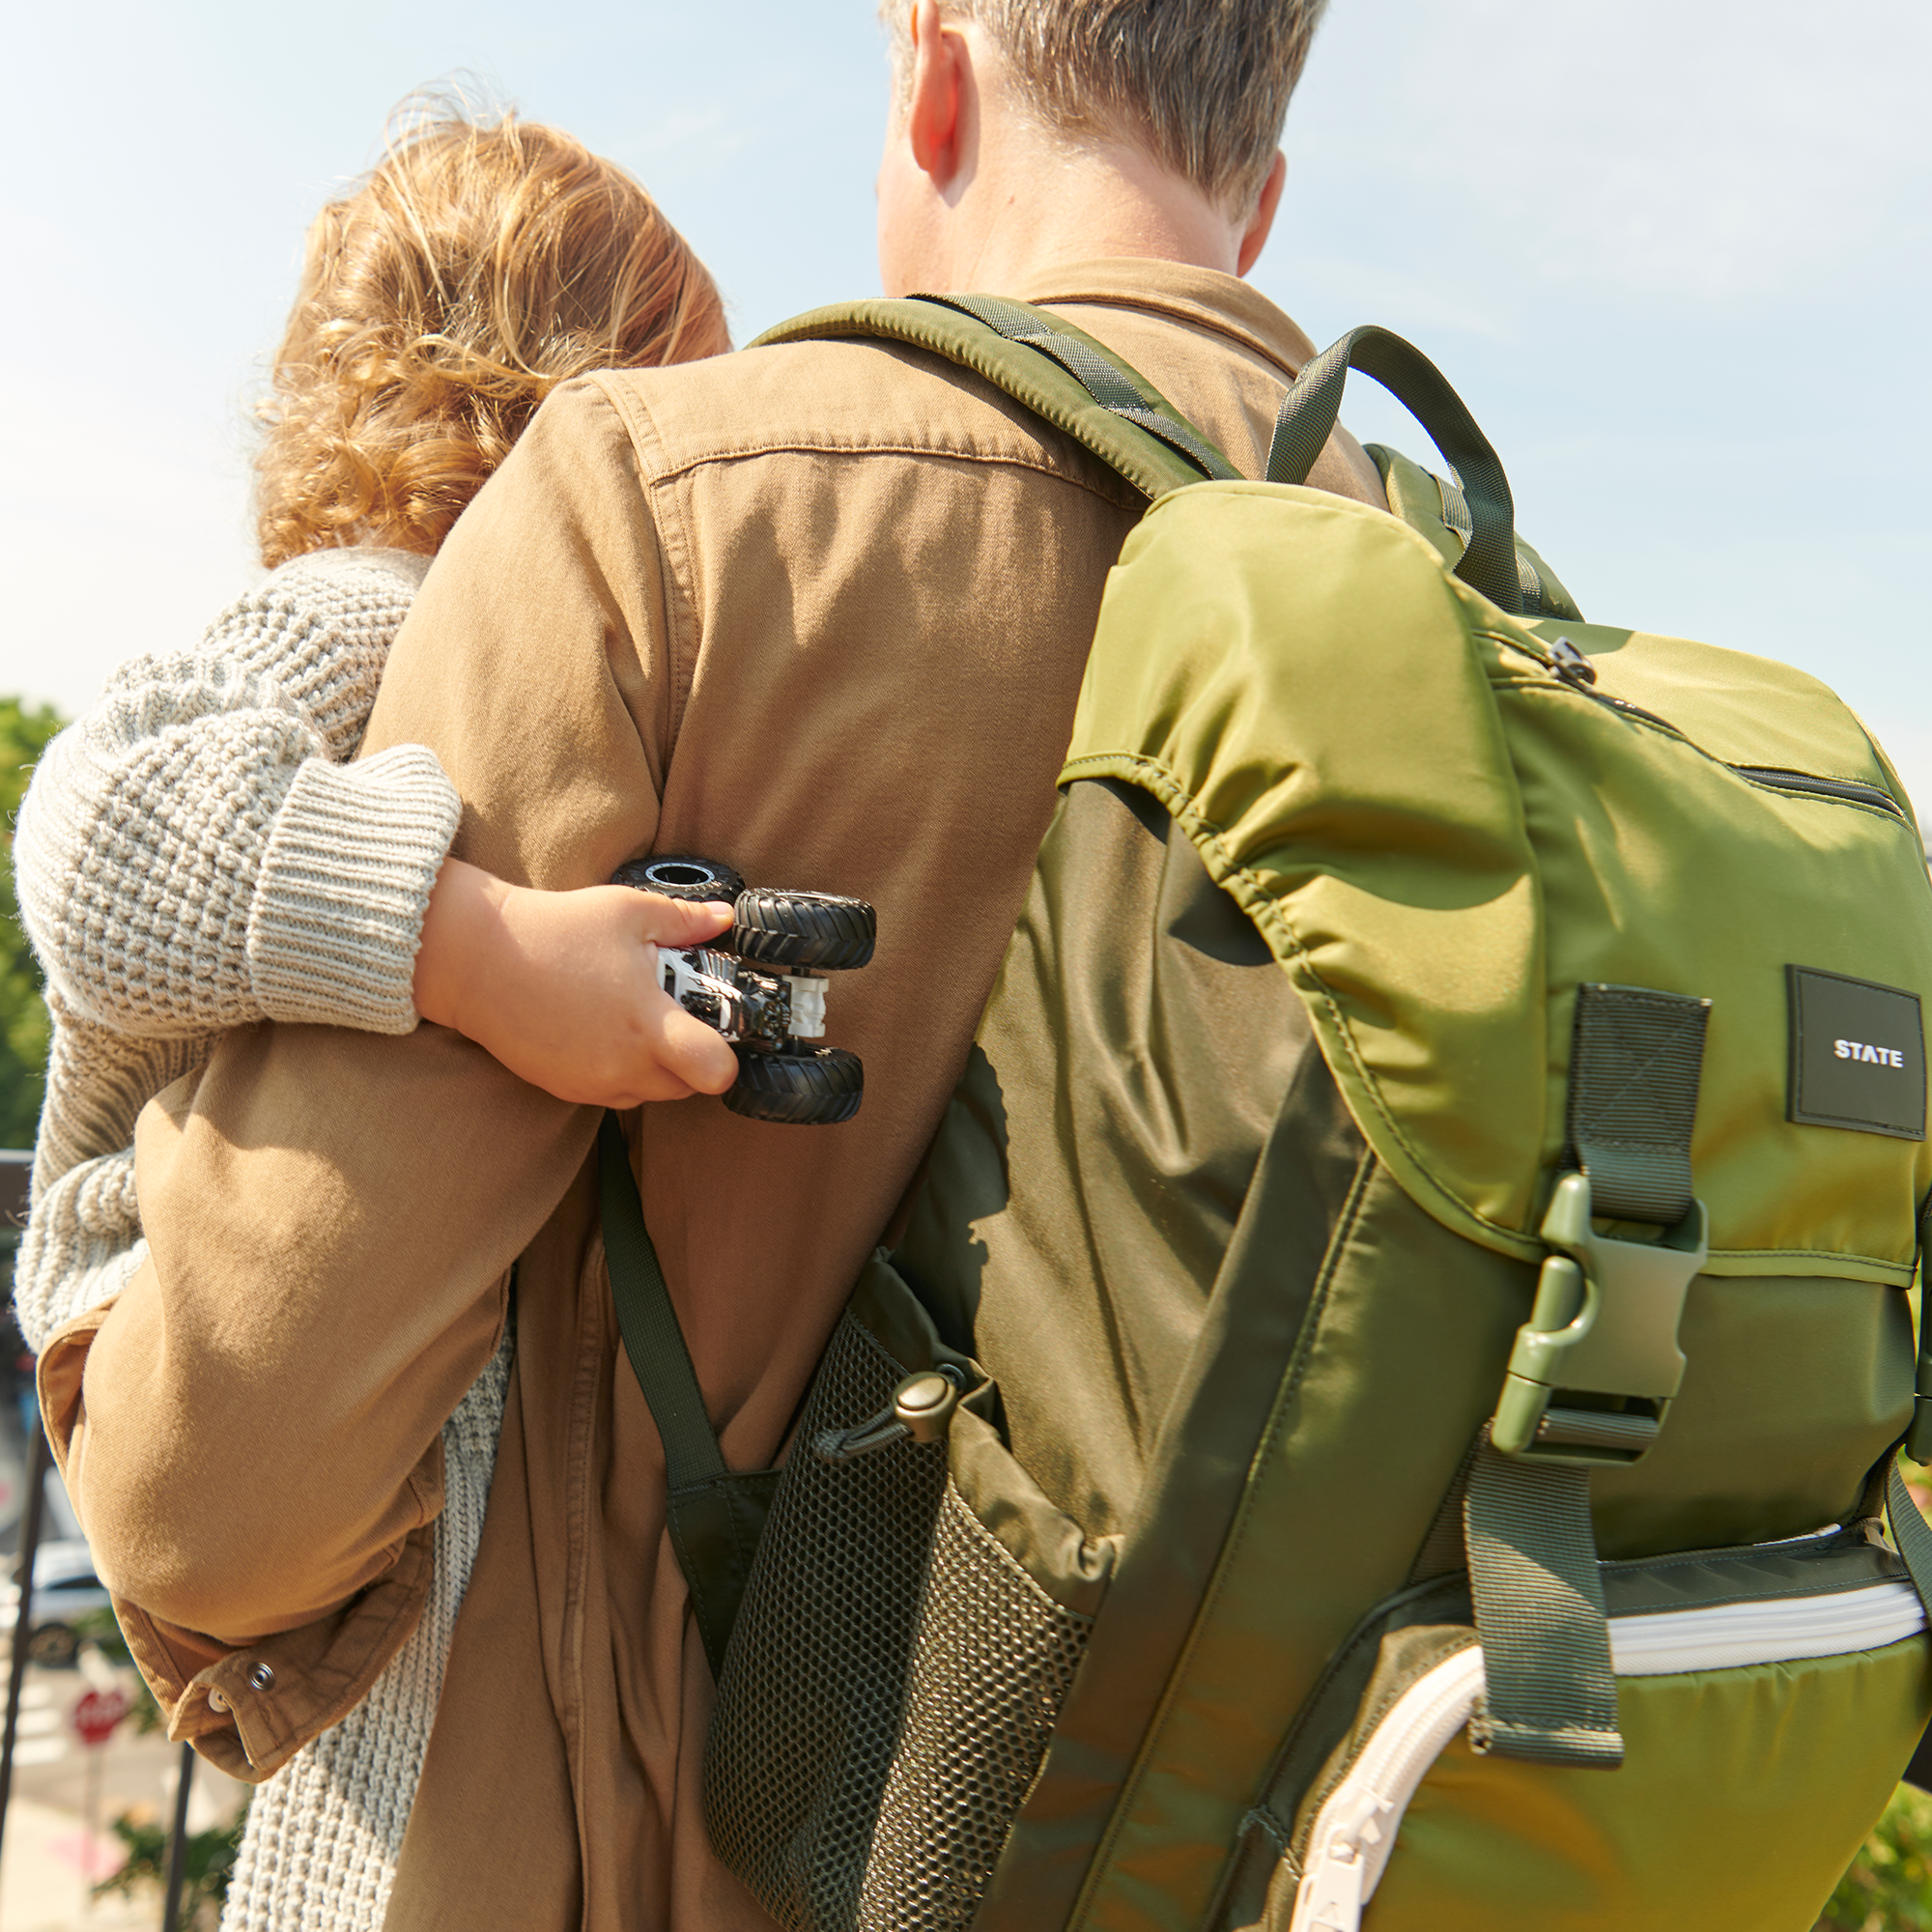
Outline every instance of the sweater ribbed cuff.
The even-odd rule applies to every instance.
[[[58,1328],[124,1291],[147,1258],[148,1244],[142,1236],[136,1200],[133,1154],[129,1149],[92,1159],[67,1171],[37,1200],[14,1261],[14,1314],[29,1348],[39,1354]]]
[[[421,746],[399,746],[351,766],[312,758],[301,764],[270,832],[249,921],[247,954],[252,986],[265,1013],[278,1021],[334,1024],[385,1034],[408,1034],[418,1021],[412,996],[413,966],[429,898],[457,829],[461,801],[433,754]]]

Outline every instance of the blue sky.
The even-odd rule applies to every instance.
[[[1918,0],[1333,0],[1285,140],[1292,169],[1280,226],[1253,278],[1322,342],[1368,319],[1418,340],[1455,381],[1505,458],[1524,528],[1597,620],[1675,632],[1799,662],[1837,686],[1877,729],[1920,795],[1932,801],[1932,545],[1922,495],[1932,419],[1924,359],[1932,171],[1924,104],[1932,14]],[[876,291],[870,186],[884,113],[884,61],[869,0],[536,7],[474,0],[455,9],[104,1],[92,9],[31,9],[10,28],[12,155],[0,190],[9,298],[0,307],[0,362],[13,376],[0,506],[0,688],[80,707],[121,655],[185,642],[249,581],[245,412],[291,293],[303,227],[331,186],[372,159],[386,111],[415,85],[461,73],[634,168],[714,267],[742,340],[790,311]],[[1357,431],[1422,452],[1422,436],[1365,384],[1346,411]]]

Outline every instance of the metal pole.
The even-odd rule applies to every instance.
[[[91,1913],[95,1904],[95,1887],[99,1858],[99,1838],[101,1791],[101,1760],[105,1747],[105,1740],[99,1743],[86,1742],[85,1810],[85,1861],[86,1875],[83,1886],[83,1912]]]
[[[33,1601],[32,1573],[43,1523],[44,1487],[51,1465],[50,1447],[44,1427],[35,1429],[18,1567],[19,1588],[18,1607],[13,1634],[3,1736],[0,1736],[0,1843],[4,1843],[4,1832],[9,1802]]]
[[[185,1882],[188,1803],[195,1762],[195,1754],[190,1745],[183,1745],[172,1833],[169,1847],[164,1910],[160,1932],[178,1932],[178,1920]]]

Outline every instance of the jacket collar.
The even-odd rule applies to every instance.
[[[1288,382],[1317,354],[1316,347],[1292,319],[1246,281],[1208,269],[1154,258],[1109,258],[1058,266],[1030,278],[1023,298],[1038,306],[1107,305],[1156,314],[1219,333],[1277,364]]]

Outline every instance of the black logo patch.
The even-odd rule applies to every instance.
[[[1790,1062],[1788,1117],[1794,1122],[1923,1141],[1926,1118],[1926,1059],[1919,999],[1916,994],[1819,970],[1789,965]]]

